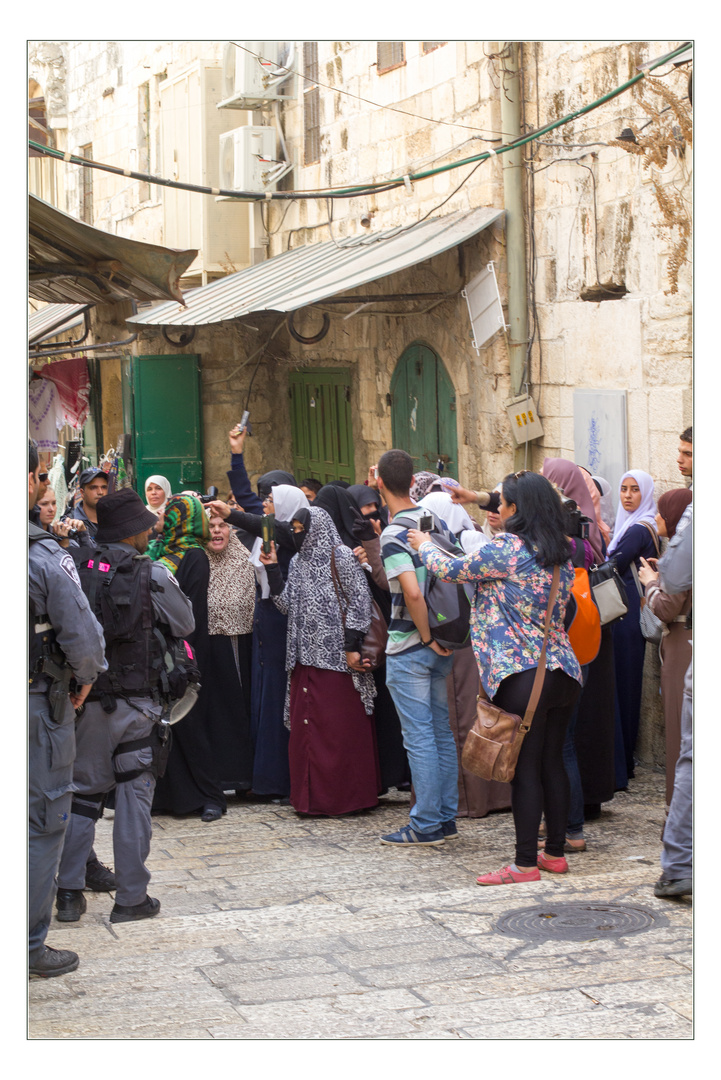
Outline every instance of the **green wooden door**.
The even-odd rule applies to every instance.
[[[311,369],[289,374],[289,380],[293,466],[296,479],[313,478],[325,483],[333,479],[341,479],[353,484],[355,471],[354,465],[350,403],[350,372],[346,369]]]
[[[145,482],[149,475],[160,474],[167,478],[174,493],[187,488],[201,490],[203,481],[201,392],[199,358],[196,354],[129,357],[126,362],[123,395],[125,430],[132,433],[132,454],[135,464],[135,488],[143,496]]]
[[[413,459],[415,471],[426,470],[439,473],[438,462],[442,461],[444,474],[458,478],[458,462],[455,390],[442,361],[433,350],[423,344],[413,344],[406,349],[396,365],[391,384],[393,446],[409,453]]]

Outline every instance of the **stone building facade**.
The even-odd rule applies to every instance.
[[[294,340],[278,312],[200,327],[188,346],[173,345],[156,326],[144,326],[128,351],[136,355],[191,353],[200,356],[204,434],[204,482],[226,489],[227,431],[239,418],[253,377],[251,407],[254,434],[245,454],[252,477],[272,467],[293,468],[294,451],[289,401],[290,377],[298,371],[347,370],[356,478],[360,483],[381,452],[393,444],[393,371],[408,347],[424,344],[441,360],[453,388],[458,454],[452,472],[471,487],[492,486],[516,463],[537,469],[545,456],[574,457],[579,390],[625,393],[626,462],[653,475],[658,494],[681,483],[675,461],[679,433],[692,421],[691,223],[692,161],[688,65],[667,64],[631,88],[526,145],[521,165],[529,345],[523,381],[543,424],[543,437],[516,449],[506,406],[513,396],[508,337],[502,332],[476,353],[463,288],[475,274],[492,261],[504,306],[508,298],[508,231],[502,219],[455,248],[373,283],[370,293],[410,299],[374,303],[359,311],[321,303],[297,313],[295,326],[311,337],[326,313],[331,323],[323,340],[307,345]],[[217,109],[217,85],[205,119],[209,158],[217,151],[217,111],[223,132],[250,123],[277,128],[277,157],[294,163],[279,188],[302,191],[348,187],[426,172],[427,178],[363,197],[268,202],[260,209],[241,203],[220,204],[209,195],[188,195],[184,212],[211,222],[200,241],[213,244],[213,231],[239,231],[223,256],[200,257],[186,283],[193,288],[256,261],[302,246],[363,236],[476,207],[504,208],[507,154],[453,168],[454,163],[502,145],[514,134],[504,130],[504,94],[519,86],[521,132],[536,130],[596,102],[682,42],[522,42],[517,50],[520,78],[514,76],[505,42],[323,42],[294,43],[289,65],[297,72],[282,103],[249,111]],[[31,43],[30,75],[46,92],[46,108],[58,147],[77,153],[89,148],[95,160],[167,177],[167,87],[200,67],[222,74],[227,42],[133,42]],[[191,246],[161,187],[93,170],[91,197],[85,169],[56,163],[58,206],[108,231],[167,246]],[[102,360],[102,419],[106,445],[114,443],[122,429],[122,357]],[[95,309],[95,340],[118,340],[127,334],[126,311]],[[656,662],[649,651],[648,705],[655,708]],[[430,292],[448,295],[432,309],[412,296]],[[657,735],[648,729],[644,753],[658,759]],[[176,178],[199,183],[180,163]],[[257,371],[255,352],[269,341]]]

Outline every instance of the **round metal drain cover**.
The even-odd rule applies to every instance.
[[[621,937],[668,925],[666,917],[640,907],[621,904],[593,903],[550,903],[544,905],[512,911],[503,916],[495,923],[494,928],[497,932],[524,939],[583,941],[607,937]]]

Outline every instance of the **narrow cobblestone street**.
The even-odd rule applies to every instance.
[[[391,791],[377,811],[339,819],[301,818],[289,807],[241,802],[230,796],[228,814],[218,823],[204,824],[198,819],[154,818],[151,894],[162,901],[159,917],[134,924],[110,926],[111,896],[87,892],[88,910],[79,924],[52,924],[47,942],[80,953],[80,968],[68,976],[29,983],[29,1034],[31,1039],[84,1038],[107,1039],[687,1039],[691,1037],[692,957],[691,902],[655,899],[663,808],[663,775],[640,767],[629,789],[604,806],[601,818],[586,825],[588,852],[569,856],[570,874],[516,887],[480,889],[476,874],[505,865],[512,854],[513,826],[509,812],[459,822],[460,840],[429,850],[398,851],[378,844],[378,836],[405,821],[409,795]],[[591,928],[575,940],[538,936],[539,914],[517,918],[510,934],[498,925],[509,913],[542,907],[544,917],[560,916],[568,904],[594,908]],[[111,814],[97,824],[98,857],[112,865]],[[615,917],[622,933],[607,930]]]

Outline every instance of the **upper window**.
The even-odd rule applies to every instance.
[[[320,127],[319,104],[319,89],[315,82],[318,77],[318,42],[303,42],[303,73],[305,77],[303,89],[303,156],[304,166],[320,161]]]
[[[425,55],[446,44],[446,41],[423,41],[421,44],[421,54]]]
[[[377,72],[381,74],[406,64],[405,53],[405,42],[377,42]]]

